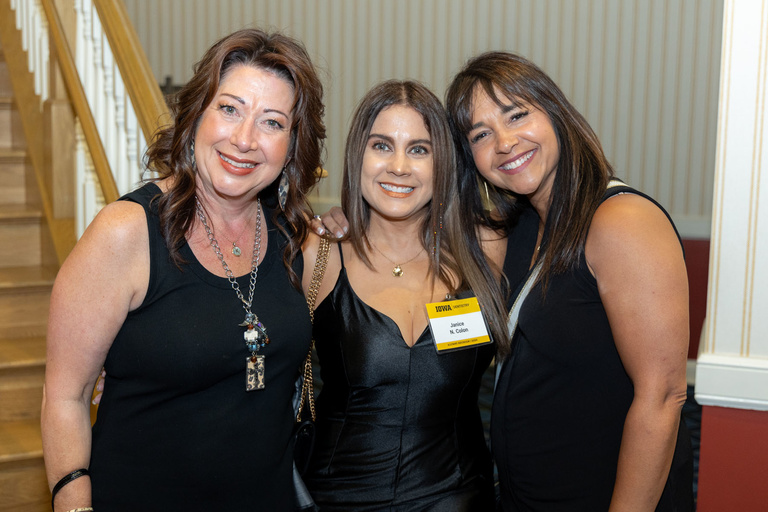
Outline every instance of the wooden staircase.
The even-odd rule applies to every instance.
[[[45,364],[45,336],[51,288],[58,268],[41,207],[34,174],[26,153],[26,145],[3,53],[0,47],[0,511],[49,511],[50,498],[44,470],[40,432],[40,411]],[[36,144],[44,143],[42,135]]]

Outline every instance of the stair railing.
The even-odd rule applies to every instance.
[[[54,0],[11,0],[11,8],[16,11],[17,28],[22,34],[24,49],[28,53],[29,71],[35,75],[35,92],[44,103],[48,92],[49,46],[57,61],[76,116],[76,198],[75,229],[78,238],[101,208],[137,186],[143,171],[142,158],[148,142],[161,124],[169,121],[168,111],[161,92],[121,0],[75,0],[76,24],[76,55],[72,55]]]

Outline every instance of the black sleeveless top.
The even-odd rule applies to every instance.
[[[582,254],[577,269],[551,277],[546,299],[542,301],[541,284],[532,288],[520,311],[517,330],[514,335],[512,357],[503,363],[495,391],[491,421],[492,452],[498,469],[502,511],[531,511],[596,512],[608,510],[613,491],[625,418],[633,398],[633,386],[621,362],[595,281]],[[657,511],[687,511],[693,509],[691,447],[685,424],[681,421],[673,464]],[[532,208],[527,208],[510,234],[505,270],[515,291],[510,300],[511,305],[527,277],[538,231],[538,216]],[[645,197],[661,207],[649,197],[626,186],[618,186],[608,190],[603,200],[618,193],[629,192]]]
[[[477,403],[481,376],[491,361],[494,350],[491,345],[438,355],[428,326],[411,348],[407,346],[396,323],[390,318],[362,302],[351,287],[342,261],[342,268],[333,291],[317,308],[313,332],[321,367],[323,386],[317,402],[317,439],[306,482],[321,511],[365,511],[370,510],[425,511],[472,511],[492,510],[492,468]]]
[[[187,244],[180,249],[186,263],[181,270],[170,261],[154,208],[150,208],[150,199],[161,192],[155,184],[149,184],[123,198],[141,204],[147,213],[150,251],[150,278],[146,298],[139,308],[129,313],[106,358],[107,379],[95,426],[90,467],[94,509],[114,511],[208,511],[212,510],[253,511],[291,510],[295,503],[292,481],[293,424],[292,399],[294,383],[309,346],[311,330],[307,306],[303,294],[290,285],[282,259],[282,236],[271,222],[272,211],[264,210],[268,225],[268,248],[258,273],[253,310],[266,327],[272,343],[260,350],[265,356],[265,390],[245,392],[247,352],[243,337],[244,310],[228,280],[211,274],[197,260]],[[237,279],[247,297],[249,274]]]

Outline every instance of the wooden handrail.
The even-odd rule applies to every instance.
[[[94,0],[94,4],[121,74],[146,141],[150,143],[158,127],[171,122],[168,107],[131,21],[122,0]]]
[[[76,114],[80,121],[84,135],[101,188],[106,203],[111,203],[119,198],[118,190],[84,90],[75,65],[71,50],[67,41],[61,20],[52,0],[41,0],[41,4],[45,13],[49,29],[49,35],[71,101]]]

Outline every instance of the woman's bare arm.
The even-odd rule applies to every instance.
[[[688,345],[688,284],[681,246],[675,233],[665,214],[649,201],[637,195],[625,194],[606,201],[598,208],[592,223],[586,246],[587,261],[597,280],[599,292],[607,314],[621,360],[634,386],[634,397],[625,421],[611,511],[646,511],[655,509],[667,479],[674,451],[682,406],[686,397],[685,373]]]
[[[45,464],[50,487],[73,470],[89,467],[91,444],[90,399],[93,387],[113,340],[130,310],[138,306],[146,294],[149,272],[148,239],[146,217],[142,207],[134,203],[120,201],[106,206],[93,221],[59,271],[52,291],[48,326],[46,371],[41,421]],[[61,489],[55,500],[56,510],[67,510],[91,505],[90,479],[82,476]]]

